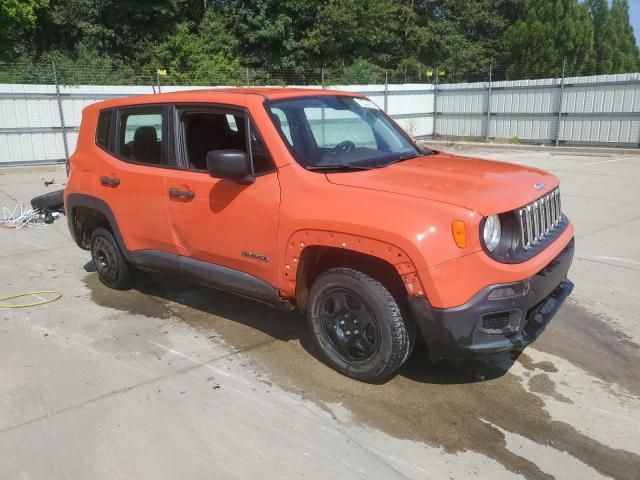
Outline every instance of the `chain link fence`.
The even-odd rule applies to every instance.
[[[569,77],[598,75],[602,73],[595,68],[575,71],[564,62],[537,71],[525,70],[499,64],[488,64],[483,68],[470,71],[455,66],[439,65],[429,66],[400,62],[401,67],[394,69],[385,69],[364,61],[358,61],[352,65],[339,68],[298,68],[294,69],[260,68],[230,64],[214,68],[204,64],[201,68],[173,68],[160,66],[152,68],[146,68],[116,63],[78,64],[73,62],[45,63],[0,63],[0,83],[30,84],[93,85],[139,85],[180,86],[283,86],[290,85],[315,86],[377,84],[402,84],[413,83],[431,85],[442,83],[467,83],[495,81]]]

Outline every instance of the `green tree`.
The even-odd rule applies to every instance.
[[[18,40],[21,36],[32,29],[36,24],[38,10],[46,6],[49,0],[0,0],[0,60],[6,60],[22,54]]]
[[[38,28],[33,40],[35,49],[33,53],[36,58],[49,51],[61,51],[73,58],[76,47],[81,44],[89,46],[102,54],[133,62],[146,60],[153,46],[172,35],[180,24],[185,21],[197,21],[202,17],[203,2],[193,0],[98,0],[50,0],[50,7],[39,11]]]
[[[405,56],[412,54],[405,41],[412,27],[412,12],[410,7],[394,0],[335,0],[327,3],[325,7],[319,11],[316,23],[308,32],[302,44],[308,50],[314,64],[327,64],[333,66],[342,64],[349,65],[359,59],[363,59],[382,67],[392,67]]]
[[[290,82],[319,82],[319,67],[327,67],[328,81],[382,81],[385,69],[392,81],[416,81],[429,68],[442,67],[448,80],[485,80],[491,64],[496,77],[520,78],[559,75],[565,60],[568,74],[625,72],[640,69],[640,57],[629,19],[627,0],[211,0],[0,0],[0,61],[17,58],[58,63],[65,77],[77,79],[83,71],[112,72],[112,78],[135,82],[132,72],[137,71],[138,81],[149,81],[159,67],[167,67],[170,76],[163,80],[180,83],[244,83],[247,65],[254,80],[267,83]],[[40,70],[33,64],[6,77],[33,78],[51,73],[50,65]],[[74,66],[79,74],[69,76]],[[272,72],[282,68],[282,75]]]
[[[486,79],[490,63],[495,67],[503,61],[503,33],[520,17],[525,4],[525,0],[438,0],[424,2],[424,13],[431,36],[431,44],[422,61],[433,66],[440,65],[444,67],[450,79]]]
[[[587,73],[593,64],[593,25],[587,5],[579,3],[578,0],[528,0],[523,16],[505,32],[504,42],[508,55],[507,75],[511,78],[538,78],[546,76],[558,76],[562,70],[563,63],[566,62],[566,73],[574,75]]]
[[[615,47],[617,33],[611,20],[608,2],[608,0],[587,0],[586,4],[588,5],[593,24],[594,32],[594,52],[592,70],[597,73],[611,73],[613,66],[612,60]]]
[[[629,17],[629,6],[627,0],[613,0],[611,7],[609,19],[611,31],[615,32],[615,46],[611,60],[611,73],[635,72],[640,65],[640,56]]]
[[[634,34],[629,20],[628,5],[627,0],[613,0],[610,8],[607,0],[587,0],[594,27],[594,71],[601,74],[618,73],[636,71],[640,65],[638,51]]]
[[[307,53],[301,45],[305,32],[313,26],[317,16],[324,3],[322,0],[254,0],[252,1],[239,1],[230,6],[234,20],[232,30],[238,40],[238,51],[247,65],[252,67],[282,69],[299,69],[309,66]]]
[[[354,84],[371,84],[382,83],[384,82],[385,74],[384,69],[364,59],[357,59],[355,62],[342,70],[340,75],[331,78],[331,83]]]
[[[234,85],[244,80],[243,71],[236,55],[237,41],[235,37],[231,32],[231,19],[210,9],[201,23],[197,28],[192,22],[184,22],[179,25],[174,33],[154,49],[150,62],[155,67],[167,69],[168,77],[162,82],[175,83],[189,83],[201,85]]]

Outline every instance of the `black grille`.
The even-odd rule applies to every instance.
[[[482,329],[489,331],[501,331],[505,329],[509,324],[510,316],[509,312],[501,312],[503,313],[498,313],[486,315],[482,320]]]

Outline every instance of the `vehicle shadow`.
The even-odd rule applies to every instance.
[[[429,361],[427,347],[420,341],[416,346],[412,355],[400,370],[398,374],[416,382],[431,384],[467,384],[493,380],[501,377],[509,371],[521,353],[520,351],[508,352],[484,356],[480,358],[475,358],[460,360],[444,360],[433,363]]]
[[[185,280],[167,276],[141,273],[137,277],[134,289],[146,296],[153,296],[175,312],[177,307],[182,307],[178,316],[188,323],[220,334],[223,340],[239,350],[247,350],[256,344],[267,342],[273,339],[282,342],[297,341],[304,351],[329,367],[313,342],[304,316],[296,311],[286,312],[276,310],[267,305],[235,295],[191,283]],[[431,363],[426,346],[418,339],[411,357],[396,374],[416,382],[428,384],[465,384],[486,381],[501,377],[508,371],[519,356],[520,352],[509,352],[476,359]],[[92,261],[84,267],[88,272],[92,271]],[[256,340],[256,333],[264,335]],[[380,383],[393,381],[392,377]]]
[[[233,294],[195,284],[183,279],[155,274],[141,274],[136,280],[134,289],[141,293],[154,296],[200,313],[187,312],[181,311],[179,316],[189,323],[207,329],[219,329],[220,325],[215,320],[220,319],[228,320],[240,326],[245,326],[264,334],[272,339],[283,341],[298,340],[306,331],[306,322],[304,317],[296,311],[279,311],[265,304]],[[219,332],[225,337],[227,328]],[[248,335],[250,331],[244,330]]]

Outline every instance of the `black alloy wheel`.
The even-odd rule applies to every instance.
[[[379,348],[380,333],[377,321],[373,313],[368,309],[363,301],[355,292],[342,288],[338,288],[325,293],[320,301],[321,305],[320,318],[324,332],[330,344],[346,361],[352,362],[367,361]]]
[[[415,341],[415,324],[403,316],[399,302],[381,282],[362,272],[350,268],[338,267],[324,272],[315,279],[309,293],[307,308],[307,317],[315,345],[325,363],[341,373],[355,379],[368,382],[379,382],[389,377],[400,368],[410,355]]]

